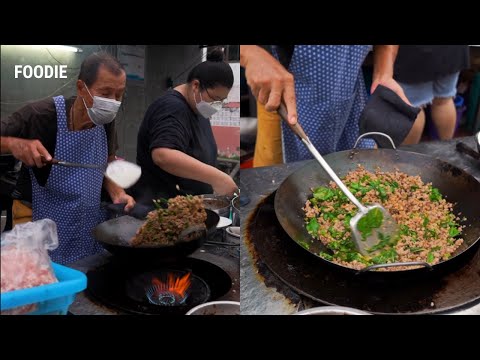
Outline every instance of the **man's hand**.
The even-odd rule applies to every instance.
[[[247,82],[257,100],[264,105],[267,111],[275,111],[280,106],[281,100],[285,103],[288,114],[288,123],[293,124],[297,123],[296,101],[293,75],[286,70],[280,63],[265,50],[255,45],[241,45],[241,64],[245,69],[245,74]]]
[[[39,140],[31,140],[18,138],[6,137],[2,137],[2,143],[3,141],[7,142],[7,150],[17,159],[21,161],[28,166],[35,166],[41,168],[47,164],[43,161],[48,161],[53,160],[51,156],[43,145]]]
[[[126,203],[126,205],[124,208],[124,212],[129,212],[134,206],[136,202],[135,201],[133,197],[129,195],[124,192],[120,192],[119,194],[114,197],[116,198],[112,198],[112,202],[115,204]]]

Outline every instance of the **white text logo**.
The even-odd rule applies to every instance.
[[[41,66],[43,65],[37,65],[33,67],[29,65],[15,65],[15,78],[19,78],[20,75],[27,79],[32,78],[32,76],[36,78],[67,78],[66,71],[67,65],[47,65]]]

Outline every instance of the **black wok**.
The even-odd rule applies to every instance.
[[[114,255],[129,261],[151,261],[149,260],[173,261],[189,255],[202,246],[208,236],[214,233],[219,220],[219,215],[213,211],[206,209],[207,214],[207,218],[205,222],[206,231],[197,232],[196,235],[200,234],[200,236],[194,236],[188,241],[177,242],[173,245],[163,246],[131,246],[130,242],[144,221],[128,215],[117,217],[104,222],[96,226],[93,231],[94,238],[107,250]]]
[[[450,265],[461,263],[463,258],[475,251],[480,238],[480,184],[473,176],[450,164],[423,154],[385,149],[376,150],[355,150],[355,154],[351,151],[344,151],[330,154],[324,157],[338,175],[342,177],[356,168],[359,163],[372,172],[378,167],[383,171],[393,171],[398,170],[410,175],[419,175],[425,183],[432,182],[433,186],[438,188],[447,200],[454,203],[453,212],[467,218],[466,226],[462,235],[464,242],[451,258],[432,266],[425,263],[423,268],[414,268],[410,270],[387,272],[375,272],[371,267],[365,270],[369,273],[381,273],[385,275],[399,273],[415,273],[423,271],[444,268]],[[318,254],[322,252],[332,253],[320,241],[314,240],[308,233],[305,226],[303,207],[307,199],[312,197],[311,188],[328,185],[331,179],[316,161],[311,161],[304,167],[291,174],[278,188],[275,198],[275,213],[282,227],[293,241],[322,261],[343,270],[353,272],[359,271],[332,262],[322,258]],[[305,244],[309,245],[308,250]]]

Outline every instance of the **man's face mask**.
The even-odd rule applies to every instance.
[[[113,121],[122,103],[113,99],[105,98],[96,96],[92,96],[86,84],[84,84],[87,91],[93,100],[93,106],[90,108],[88,108],[83,97],[82,99],[87,110],[88,115],[91,120],[95,125],[99,126],[107,124]]]
[[[196,107],[198,111],[202,116],[206,118],[210,118],[212,116],[221,109],[222,105],[222,103],[221,102],[217,102],[209,103],[205,101],[203,101],[201,94],[201,92],[199,92],[200,98],[201,101],[197,103],[196,101],[195,92],[194,95],[194,100],[196,104]]]

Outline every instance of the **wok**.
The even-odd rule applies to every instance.
[[[148,261],[150,260],[173,261],[186,256],[192,253],[203,245],[208,236],[214,233],[219,219],[219,215],[213,211],[206,209],[207,217],[205,223],[206,231],[200,231],[192,233],[192,238],[187,241],[177,242],[173,245],[143,246],[131,246],[130,241],[134,236],[144,221],[128,215],[117,217],[101,223],[94,228],[93,233],[95,239],[107,250],[114,255],[129,261]]]
[[[454,203],[453,212],[467,218],[466,226],[462,235],[464,242],[450,258],[432,266],[426,263],[400,263],[403,266],[411,264],[412,268],[408,270],[387,272],[383,271],[379,272],[371,270],[386,266],[374,265],[359,272],[374,273],[388,275],[398,273],[416,273],[428,270],[450,269],[450,265],[461,264],[468,253],[473,255],[480,238],[480,184],[473,176],[450,164],[435,158],[422,154],[404,151],[387,149],[371,149],[367,150],[344,151],[330,154],[324,158],[341,178],[361,164],[368,170],[373,171],[378,167],[383,171],[393,171],[398,170],[410,175],[419,175],[424,183],[431,182],[433,186],[438,188],[447,200]],[[292,240],[322,261],[345,271],[359,273],[358,270],[343,266],[322,258],[318,254],[322,252],[332,253],[318,240],[314,240],[308,233],[305,226],[303,207],[307,199],[312,197],[311,188],[328,185],[331,179],[316,161],[311,161],[307,165],[291,174],[278,188],[275,198],[275,212],[280,224]],[[419,268],[412,265],[423,265]],[[304,245],[309,244],[308,250]]]
[[[230,203],[231,201],[229,197],[225,196],[218,195],[212,194],[205,194],[201,195],[205,208],[209,209],[224,217],[230,217]]]

